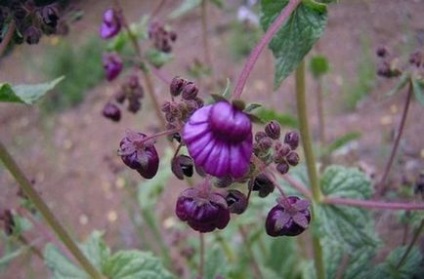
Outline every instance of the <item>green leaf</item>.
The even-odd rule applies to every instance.
[[[175,19],[191,11],[201,5],[202,1],[203,0],[184,0],[184,2],[169,15],[170,19]]]
[[[399,80],[393,89],[386,93],[387,96],[391,96],[395,94],[401,90],[408,82],[410,78],[410,75],[408,73],[404,73],[399,79]]]
[[[46,93],[54,88],[58,83],[65,78],[62,76],[52,81],[44,83],[38,84],[30,84],[12,85],[8,83],[0,83],[0,102],[9,102],[24,103],[30,105],[34,104],[38,100],[43,97]]]
[[[148,16],[144,16],[137,22],[135,22],[130,25],[130,29],[133,35],[134,33],[136,37],[136,38],[141,41],[146,40],[148,37],[147,31],[148,29],[149,18]],[[110,51],[122,52],[127,44],[130,43],[131,39],[127,31],[124,32],[121,32],[114,38],[109,42],[107,46],[107,50]]]
[[[397,266],[404,254],[407,248],[406,246],[402,246],[404,247],[399,247],[392,251],[387,257],[385,261],[377,266],[366,278],[387,279],[398,279],[421,278],[418,276],[424,274],[424,269],[422,265],[422,261],[423,257],[418,248],[414,246],[406,258],[403,264],[398,269]]]
[[[52,279],[90,279],[90,276],[78,267],[73,264],[68,258],[61,253],[57,247],[50,243],[45,246],[44,253],[44,261],[47,266],[52,272]]]
[[[414,92],[415,97],[422,106],[424,106],[424,82],[416,79],[415,78],[411,78],[413,92]]]
[[[206,257],[207,261],[205,263],[205,278],[215,278],[218,276],[225,276],[227,273],[226,259],[222,249],[219,248],[215,246],[211,249],[208,249],[207,252]]]
[[[276,120],[280,125],[292,128],[298,128],[298,122],[296,118],[292,116],[292,115],[279,113],[274,110],[270,109],[267,109],[262,107],[254,112],[254,116],[255,115],[260,118],[263,122],[268,122],[272,120]]]
[[[360,138],[361,137],[361,133],[357,132],[349,132],[344,135],[343,135],[336,139],[326,147],[322,153],[322,155],[327,155],[332,153],[338,149],[346,145],[351,142]]]
[[[269,45],[276,59],[275,64],[275,76],[274,87],[278,88],[281,83],[298,65],[310,50],[314,44],[322,36],[327,20],[327,13],[324,5],[313,5],[309,3],[306,4],[302,2],[289,18],[282,28],[277,33],[272,40]],[[277,1],[271,0],[262,0],[261,3],[262,14],[261,19],[261,24],[264,29],[268,29],[272,23],[280,13],[283,8],[288,4],[288,0]]]
[[[103,237],[103,233],[98,231],[93,231],[87,240],[80,247],[83,252],[90,261],[97,269],[101,270],[103,265],[107,260],[110,255],[110,250],[104,242]]]
[[[250,103],[252,104],[248,104],[246,108],[245,107],[244,111],[250,113],[254,110],[259,108],[263,105],[255,103]]]
[[[362,247],[369,246],[374,247],[377,243],[377,238],[374,232],[373,223],[370,212],[364,209],[353,207],[337,205],[321,204],[323,205],[316,205],[317,223],[318,234],[323,236],[325,240],[332,244],[342,246],[348,252],[354,251],[358,247]],[[330,198],[369,199],[372,194],[371,183],[363,173],[356,169],[337,166],[330,166],[325,171],[321,181],[321,186],[323,194]]]
[[[299,278],[300,272],[300,266],[298,265],[298,261],[300,256],[296,248],[295,238],[270,238],[268,237],[264,239],[268,242],[269,248],[269,252],[266,256],[264,260],[264,265],[271,270],[276,274],[279,274],[279,277],[274,278],[281,278],[290,279]]]
[[[146,51],[145,55],[149,63],[153,65],[154,67],[159,68],[161,67],[172,60],[173,58],[173,54],[171,53],[166,53],[153,48],[150,48],[150,49]]]
[[[310,70],[314,78],[318,78],[323,75],[329,72],[329,63],[326,57],[322,55],[315,55],[317,56],[313,56],[310,61]]]
[[[229,78],[227,78],[226,81],[226,85],[224,89],[224,90],[221,95],[223,95],[221,96],[228,100],[229,98],[230,100],[231,94],[231,90],[230,92],[231,87],[231,83]]]
[[[120,251],[111,256],[105,264],[103,269],[104,273],[108,278],[119,279],[133,279],[137,278],[144,279],[170,279],[174,277],[165,269],[160,260],[152,255],[152,253],[133,250],[127,251]]]

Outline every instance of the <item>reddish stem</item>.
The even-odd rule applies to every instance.
[[[301,2],[301,0],[290,0],[286,7],[282,10],[280,14],[277,18],[268,29],[262,38],[259,42],[255,47],[248,58],[240,75],[232,95],[235,100],[240,97],[249,75],[253,68],[260,54],[263,50],[269,43],[275,34],[289,17]]]
[[[424,210],[424,203],[413,203],[391,202],[386,202],[370,200],[362,200],[343,198],[325,198],[323,202],[327,204],[340,205],[352,206],[359,207],[374,209],[380,209],[401,210]]]

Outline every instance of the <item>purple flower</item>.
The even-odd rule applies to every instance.
[[[159,159],[158,154],[153,144],[148,141],[143,143],[143,139],[147,136],[145,134],[132,132],[127,132],[127,135],[121,140],[120,145],[119,154],[122,160],[126,165],[132,169],[136,170],[141,176],[147,179],[153,178],[156,174],[158,170],[159,164]]]
[[[309,225],[311,219],[311,215],[309,209],[310,203],[306,200],[302,200],[295,196],[291,196],[286,198],[281,198],[278,202],[278,204],[272,208],[268,214],[265,225],[267,234],[274,237],[281,236],[294,236],[298,235],[304,231]]]
[[[109,9],[107,10],[106,10],[103,16],[103,21],[100,28],[100,36],[104,39],[108,39],[113,37],[117,34],[118,34],[121,28],[121,20],[118,13],[113,9]]]
[[[120,73],[122,71],[123,65],[121,58],[115,53],[108,53],[103,56],[103,66],[105,71],[106,77],[107,80],[110,81],[114,80]]]
[[[196,164],[204,169],[206,173],[219,177],[228,176],[235,178],[239,178],[246,174],[248,170],[252,151],[252,125],[248,116],[229,103],[224,101],[203,107],[195,111],[185,125],[182,136],[190,154]]]
[[[191,228],[202,233],[210,232],[216,229],[222,229],[226,227],[230,219],[230,212],[228,208],[226,200],[220,194],[211,192],[203,191],[204,189],[190,188],[183,191],[178,198],[175,211],[179,219],[186,221]]]

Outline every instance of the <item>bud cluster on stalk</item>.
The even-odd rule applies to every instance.
[[[169,27],[165,26],[162,23],[155,21],[151,23],[150,24],[148,28],[148,36],[149,38],[152,42],[154,47],[158,50],[162,52],[168,53],[172,51],[172,47],[171,44],[175,42],[177,38],[177,35],[175,31],[171,30],[169,30]]]

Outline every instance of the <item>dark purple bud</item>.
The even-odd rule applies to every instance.
[[[311,219],[311,215],[309,209],[310,203],[306,200],[302,200],[295,196],[291,196],[283,199],[283,197],[279,200],[277,205],[272,208],[268,214],[265,225],[267,234],[273,237],[282,236],[296,236],[302,233],[306,229],[308,228]]]
[[[41,12],[43,20],[44,23],[50,27],[55,28],[56,28],[57,24],[59,19],[58,12],[57,8],[53,5],[49,5],[43,7]]]
[[[225,197],[228,207],[231,213],[238,214],[242,214],[246,209],[248,205],[248,201],[246,195],[243,193],[237,190],[228,190],[227,194]]]
[[[121,118],[121,112],[120,110],[115,104],[108,102],[104,107],[102,112],[103,116],[115,122],[119,122]]]
[[[288,173],[290,167],[288,163],[285,161],[282,162],[278,164],[277,164],[276,168],[279,173],[283,175],[287,173]]]
[[[177,38],[177,33],[173,31],[170,31],[169,33],[169,37],[172,42],[175,42]]]
[[[162,112],[169,113],[171,110],[171,103],[168,101],[166,101],[166,102],[162,104],[161,109]]]
[[[27,28],[24,33],[24,39],[26,43],[31,45],[34,44],[38,44],[39,41],[42,35],[42,31],[40,29],[33,26],[31,26]]]
[[[127,109],[129,112],[136,113],[140,110],[141,106],[141,100],[140,102],[139,98],[131,96],[133,97],[129,98],[129,101]]]
[[[106,77],[107,80],[110,81],[114,80],[120,73],[122,71],[123,65],[121,58],[115,53],[108,53],[103,56],[103,66],[105,71]]]
[[[285,144],[278,144],[278,146],[274,154],[274,162],[278,164],[279,163],[285,162],[285,159],[287,155],[288,155],[291,150],[291,148],[288,144],[284,143]]]
[[[143,177],[147,179],[153,178],[156,174],[158,170],[159,164],[159,158],[156,149],[152,143],[143,141],[146,136],[145,134],[132,132],[127,132],[127,135],[121,140],[120,144],[120,148],[118,152],[121,157],[122,161],[130,168],[135,170]]]
[[[381,46],[377,48],[376,52],[377,56],[383,58],[387,56],[388,52],[387,48],[385,46]]]
[[[174,174],[178,179],[183,180],[184,176],[191,177],[193,174],[193,161],[191,157],[184,155],[179,155],[175,157],[174,157],[171,162],[171,169]]]
[[[271,138],[275,140],[279,139],[281,133],[281,129],[279,123],[275,121],[270,121],[265,127],[265,133]]]
[[[294,131],[292,131],[285,134],[284,142],[290,146],[292,150],[295,150],[299,145],[299,133]]]
[[[170,85],[170,92],[171,96],[175,97],[181,94],[182,91],[185,86],[186,86],[187,82],[186,80],[180,77],[177,76],[173,78]]]
[[[287,163],[292,166],[296,166],[299,162],[300,159],[298,153],[293,151],[289,153],[286,157]]]
[[[219,194],[210,192],[210,193],[194,188],[190,188],[183,191],[180,195],[177,200],[175,212],[179,219],[188,223],[191,228],[202,233],[211,232],[217,229],[222,229],[226,227],[230,219],[230,212],[228,208],[226,200]]]
[[[115,100],[119,103],[121,104],[125,101],[126,97],[126,95],[124,91],[122,90],[120,90],[116,92],[114,96]]]
[[[195,99],[197,96],[199,90],[195,84],[191,82],[188,82],[184,87],[182,91],[182,98],[186,100],[188,100]]]
[[[272,181],[268,176],[267,174],[263,173],[261,173],[253,179],[249,180],[249,184],[248,185],[250,190],[253,191],[258,191],[260,197],[265,197],[269,195],[270,193],[274,191],[275,187],[274,183]]]
[[[121,29],[121,20],[119,15],[118,12],[113,9],[109,9],[107,10],[106,10],[103,16],[103,21],[100,28],[100,36],[104,39],[108,39],[113,37],[119,33]]]
[[[226,188],[230,186],[234,181],[232,177],[228,176],[223,176],[225,177],[216,178],[214,181],[214,186],[216,186],[218,188]]]
[[[258,131],[255,135],[255,141],[258,142],[263,138],[267,137],[267,134],[266,133],[262,131]]]
[[[416,51],[411,54],[409,59],[409,63],[416,66],[416,67],[420,67],[423,63],[423,56],[422,52],[418,51]]]
[[[13,234],[15,227],[16,224],[15,223],[11,210],[7,209],[6,208],[0,216],[0,220],[2,220],[4,225],[4,231],[7,236],[9,236]]]
[[[270,137],[266,137],[262,138],[258,143],[258,146],[261,151],[267,151],[272,147],[273,141]]]

